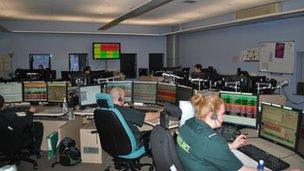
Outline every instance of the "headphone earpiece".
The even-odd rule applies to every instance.
[[[212,113],[211,118],[213,120],[217,120],[218,118],[218,116],[214,113]]]
[[[212,104],[212,110],[211,119],[213,120],[217,120],[218,118],[217,114],[215,112],[214,106]]]

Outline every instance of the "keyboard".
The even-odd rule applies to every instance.
[[[145,113],[148,112],[158,112],[159,111],[159,107],[153,106],[133,106],[133,109],[138,110]]]
[[[6,111],[13,112],[26,112],[27,111],[29,107],[14,107],[12,108],[7,108]]]
[[[169,120],[169,129],[175,128],[179,127],[179,121],[173,120]],[[156,120],[149,121],[145,121],[146,123],[150,125],[155,126],[159,124],[160,124],[160,120],[158,119],[154,119]]]
[[[259,148],[253,145],[249,144],[248,144],[237,149],[254,160],[258,162],[260,160],[264,160],[265,167],[275,171],[282,170],[287,168],[291,166],[290,165],[279,158],[278,158]]]

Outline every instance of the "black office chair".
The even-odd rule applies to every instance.
[[[30,128],[26,128],[22,130],[21,129],[21,128],[16,127],[9,122],[6,118],[0,115],[0,134],[1,138],[0,145],[0,153],[4,157],[0,158],[0,162],[9,162],[9,164],[15,164],[19,165],[20,161],[25,161],[33,164],[33,169],[38,169],[38,165],[37,161],[33,160],[34,159],[29,158],[30,155],[35,154],[32,145],[34,142],[33,136],[31,134],[31,130]]]
[[[184,170],[182,166],[178,155],[176,149],[176,143],[174,140],[173,136],[169,130],[165,120],[168,117],[165,117],[169,115],[171,116],[180,118],[182,112],[179,108],[173,105],[168,104],[164,104],[164,111],[161,112],[161,115],[160,120],[161,118],[160,124],[153,128],[153,129],[150,136],[150,141],[152,154],[154,163],[157,171],[168,171],[173,170],[182,171]]]
[[[147,150],[144,145],[137,144],[134,136],[126,122],[119,111],[115,108],[110,94],[101,93],[96,95],[97,103],[100,108],[94,111],[94,118],[97,131],[99,135],[102,148],[106,152],[113,157],[114,165],[115,169],[120,169],[129,170],[127,169],[136,170],[141,170],[141,167],[146,166],[150,166],[148,170],[153,170],[153,165],[148,163],[144,164],[140,164],[140,158],[147,154]],[[104,170],[109,170],[113,166],[109,166]]]

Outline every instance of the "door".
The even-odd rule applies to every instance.
[[[124,74],[126,78],[136,78],[137,65],[136,58],[137,55],[135,54],[123,54],[122,52],[120,60],[120,71]]]
[[[149,68],[150,70],[159,69],[163,67],[163,58],[164,54],[162,53],[150,53],[149,56]]]

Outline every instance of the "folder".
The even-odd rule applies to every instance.
[[[55,131],[53,132],[49,135],[47,137],[48,154],[48,158],[49,160],[54,158],[56,155],[56,151],[58,140],[58,133],[59,132]]]

